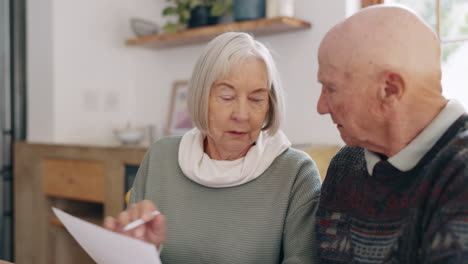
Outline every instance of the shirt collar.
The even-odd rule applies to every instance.
[[[435,144],[438,140],[446,131],[461,115],[465,113],[465,109],[460,103],[455,100],[450,100],[442,110],[430,124],[414,139],[398,153],[387,160],[391,165],[401,171],[408,171],[415,167],[417,164],[423,157]],[[368,172],[372,177],[374,166],[382,159],[375,153],[366,149],[364,151]]]

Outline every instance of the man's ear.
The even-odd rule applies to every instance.
[[[385,103],[392,103],[400,100],[404,94],[406,86],[405,87],[405,82],[402,76],[398,73],[391,71],[386,71],[381,74],[380,79],[381,86],[379,92],[380,99]]]

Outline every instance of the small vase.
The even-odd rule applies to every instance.
[[[190,16],[191,14],[188,24],[188,28],[192,28],[209,25],[208,24],[208,19],[210,11],[208,6],[198,6],[191,10]]]
[[[266,9],[265,4],[265,0],[234,0],[234,15],[235,21],[240,21],[257,19],[264,18]]]
[[[208,25],[214,25],[218,24],[220,20],[220,16],[213,16],[209,15],[208,18]]]
[[[278,14],[279,16],[283,16],[294,17],[295,9],[295,0],[280,0],[282,1],[278,1],[278,5],[277,6],[278,10]]]

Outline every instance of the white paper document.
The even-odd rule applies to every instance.
[[[126,264],[130,263],[149,264],[162,264],[156,248],[154,245],[113,232],[85,221],[66,213],[61,210],[56,208],[52,208],[54,212],[69,232],[89,255],[95,260],[97,264]]]

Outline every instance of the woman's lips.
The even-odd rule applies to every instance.
[[[229,134],[233,136],[239,137],[243,136],[247,134],[247,132],[233,131],[228,131]]]

